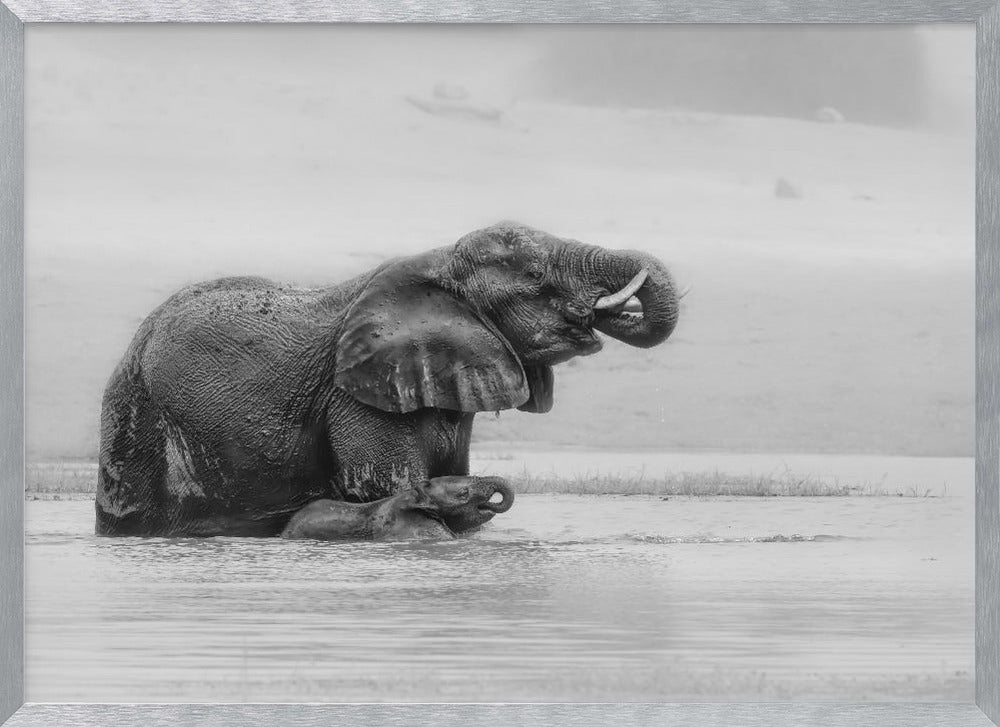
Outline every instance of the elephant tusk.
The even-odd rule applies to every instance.
[[[643,307],[640,301],[633,295],[625,304],[622,310],[628,313],[643,313]]]
[[[622,312],[638,314],[643,312],[643,308],[642,304],[637,297],[633,296],[623,305]],[[689,285],[677,294],[677,299],[680,300],[684,298],[691,290],[692,286]]]
[[[617,292],[613,294],[599,298],[594,305],[594,310],[601,310],[615,307],[629,300],[642,286],[648,275],[648,269],[644,267],[640,271],[627,285]]]

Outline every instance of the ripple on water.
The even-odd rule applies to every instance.
[[[654,544],[698,544],[749,543],[786,543],[819,542],[861,541],[870,539],[862,537],[824,534],[808,535],[794,533],[789,535],[779,534],[760,536],[725,537],[709,534],[680,536],[637,534],[628,534],[622,537],[628,540],[641,543]]]
[[[555,698],[621,700],[729,699],[736,683],[742,697],[868,698],[866,675],[886,673],[919,678],[928,698],[970,698],[936,688],[944,672],[972,669],[972,501],[867,499],[670,500],[523,495],[513,510],[475,534],[447,542],[371,543],[232,538],[95,538],[92,504],[72,502],[27,503],[27,692],[32,701],[242,700],[439,701],[535,701]],[[835,677],[853,680],[854,691],[832,694],[814,691]],[[885,697],[912,698],[912,693],[888,691]]]

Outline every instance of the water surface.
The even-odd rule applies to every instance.
[[[973,513],[971,497],[903,498],[670,498],[611,496],[526,495],[482,531],[454,542],[397,544],[288,542],[277,539],[109,539],[93,537],[93,504],[87,500],[27,502],[27,700],[33,701],[604,701],[886,699],[971,701],[973,654]]]

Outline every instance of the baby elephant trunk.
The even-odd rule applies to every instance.
[[[500,477],[479,477],[478,482],[484,501],[482,506],[497,514],[504,513],[510,509],[514,501],[514,492],[506,480]],[[500,499],[496,497],[499,493]]]

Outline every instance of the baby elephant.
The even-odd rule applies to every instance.
[[[381,540],[438,539],[452,539],[455,533],[471,529],[491,520],[495,514],[506,512],[513,504],[514,494],[505,479],[498,477],[444,476],[416,483],[410,488],[384,499],[361,504],[323,499],[310,503],[295,514],[282,533],[282,538],[308,538],[322,540],[365,539]],[[490,501],[497,492],[502,498],[497,502]]]

